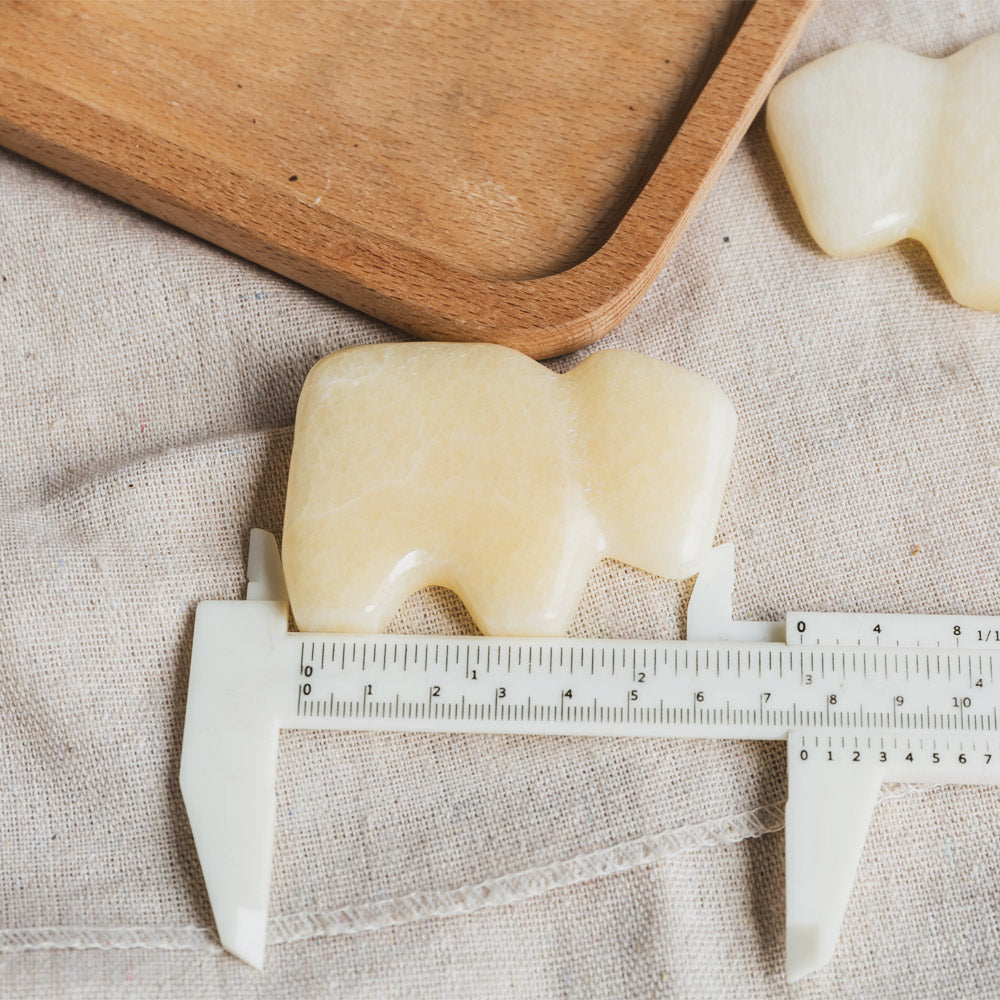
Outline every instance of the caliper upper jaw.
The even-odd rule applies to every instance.
[[[732,595],[735,579],[735,551],[732,543],[725,543],[712,549],[705,557],[694,584],[686,613],[686,637],[688,641],[785,642],[785,622],[745,621],[733,621]]]

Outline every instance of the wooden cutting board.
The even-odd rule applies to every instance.
[[[0,143],[260,264],[424,338],[505,342],[536,357],[554,356],[588,344],[616,325],[644,294],[771,87],[818,0],[417,0],[138,2],[134,0],[0,1]]]

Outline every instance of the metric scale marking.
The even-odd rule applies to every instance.
[[[525,639],[487,637],[341,636],[289,633],[287,600],[274,537],[255,529],[251,535],[246,602],[202,602],[197,612],[180,782],[221,940],[226,949],[259,968],[263,961],[275,817],[274,781],[280,728],[437,732],[788,740],[789,798],[786,808],[787,966],[789,980],[808,975],[831,958],[881,781],[1000,784],[1000,644],[978,640],[978,633],[996,629],[996,619],[790,614],[785,628],[769,623],[731,621],[732,547],[717,548],[699,576],[688,608],[688,641]],[[893,645],[860,648],[855,640],[879,623]],[[901,619],[910,620],[923,646],[903,649]],[[973,648],[953,648],[951,642],[958,627]]]
[[[357,730],[439,731],[443,728],[470,733],[550,733],[555,722],[561,735],[664,735],[726,738],[781,739],[798,726],[903,732],[996,733],[1000,728],[998,707],[977,696],[993,685],[998,654],[980,652],[811,650],[722,644],[669,643],[653,640],[627,641],[504,640],[372,636],[299,639],[290,633],[285,649],[275,654],[298,679],[294,715],[282,715],[279,726],[287,728],[328,728],[329,721]],[[873,684],[852,689],[847,681],[859,676]],[[905,685],[908,694],[887,694]]]

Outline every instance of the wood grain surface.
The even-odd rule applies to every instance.
[[[766,95],[816,0],[615,0],[441,0],[361,2],[71,0],[47,2],[0,0],[0,143],[295,280],[426,338],[504,342],[536,357],[554,356],[591,342],[616,325],[644,293]]]

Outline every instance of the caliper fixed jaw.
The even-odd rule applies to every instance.
[[[274,537],[257,530],[251,537],[248,601],[202,601],[196,614],[180,773],[180,785],[221,943],[227,950],[258,969],[263,966],[275,821],[275,781],[282,688],[274,675],[275,651],[288,632],[288,609]]]

